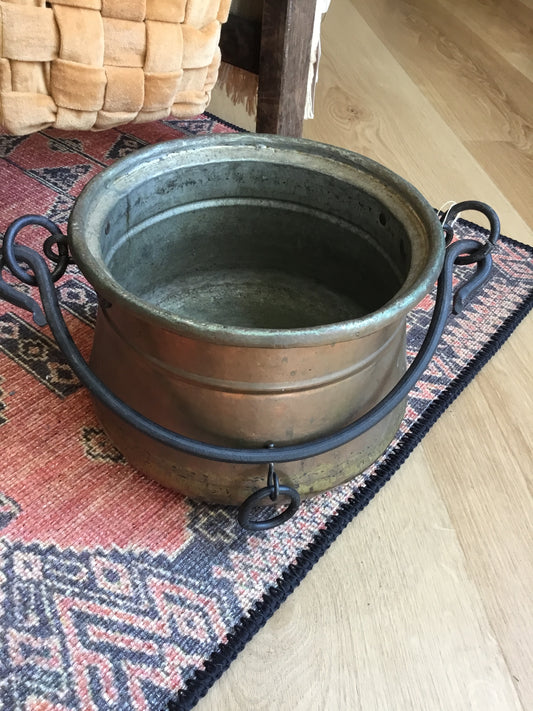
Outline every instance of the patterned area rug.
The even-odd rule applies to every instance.
[[[88,395],[72,374],[46,331],[33,325],[27,313],[0,303],[0,709],[7,711],[139,711],[190,710],[250,638],[282,602],[341,531],[397,469],[443,411],[510,334],[532,305],[533,274],[532,249],[503,238],[496,252],[492,280],[462,314],[451,321],[435,358],[409,399],[406,416],[395,441],[375,465],[347,485],[306,502],[292,520],[274,531],[250,535],[237,526],[234,509],[198,504],[166,490],[133,471],[105,437],[93,415]],[[169,121],[94,134],[65,135],[51,130],[25,138],[0,136],[0,230],[22,213],[43,213],[64,227],[76,196],[91,177],[116,159],[147,144],[179,137],[235,130],[207,114],[194,121]],[[58,284],[69,327],[85,356],[89,355],[96,297],[73,266]],[[430,317],[433,297],[429,296],[409,316],[408,357],[415,355]],[[482,229],[462,221],[458,231],[464,236],[483,236]]]

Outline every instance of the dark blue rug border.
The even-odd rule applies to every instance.
[[[223,125],[228,128],[240,133],[248,133],[248,131],[217,116],[208,111],[204,111],[203,115]]]
[[[441,395],[433,401],[424,414],[405,436],[400,447],[376,471],[375,476],[363,491],[356,492],[334,515],[324,529],[319,532],[312,543],[287,570],[261,601],[228,637],[227,642],[219,647],[206,663],[204,669],[197,672],[188,682],[186,688],[178,692],[177,698],[168,704],[167,711],[190,711],[223,673],[246,645],[294,590],[345,528],[370,501],[400,467],[443,413],[501,347],[533,307],[533,289],[517,309],[506,320],[483,347]],[[510,238],[501,236],[502,242],[518,246],[533,254],[533,248]],[[464,224],[488,235],[487,231],[471,222],[459,220]],[[241,130],[225,122],[221,121],[227,126]]]

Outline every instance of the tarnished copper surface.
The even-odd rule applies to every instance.
[[[271,441],[280,446],[330,433],[366,412],[392,388],[405,371],[405,315],[432,288],[443,258],[442,230],[431,208],[413,187],[381,166],[355,154],[303,140],[247,135],[180,141],[142,150],[101,173],[78,198],[69,225],[69,240],[77,263],[102,297],[91,360],[95,373],[124,401],[154,421],[184,435],[210,443],[242,447],[260,447]],[[143,436],[98,404],[97,413],[113,441],[135,467],[164,484],[193,497],[235,505],[265,484],[266,466],[219,463],[176,452]],[[276,466],[280,480],[307,496],[347,481],[374,461],[392,440],[404,412],[401,406],[358,439],[323,455]]]

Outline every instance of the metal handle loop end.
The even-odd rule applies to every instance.
[[[301,501],[300,496],[296,490],[289,486],[281,485],[273,463],[270,463],[268,469],[267,486],[252,493],[240,506],[238,510],[238,519],[239,523],[245,530],[252,531],[258,531],[267,530],[283,524],[291,518],[300,506]],[[281,513],[268,519],[260,520],[253,520],[250,518],[252,510],[268,497],[275,502],[279,499],[280,495],[288,497],[290,501],[288,505]]]

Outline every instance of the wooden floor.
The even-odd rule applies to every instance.
[[[530,316],[441,419],[379,496],[359,515],[197,707],[198,711],[252,710],[457,711],[533,710],[533,320]],[[314,120],[306,122],[304,136],[349,148],[375,158],[415,184],[433,205],[473,198],[490,203],[501,216],[503,233],[533,244],[533,214],[533,0],[334,0],[323,24],[323,52]]]

